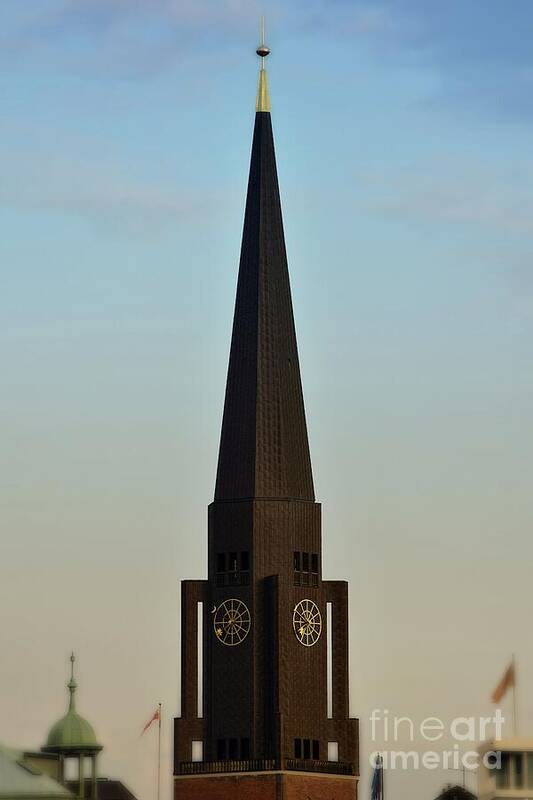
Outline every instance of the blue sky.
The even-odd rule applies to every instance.
[[[2,505],[11,540],[0,566],[5,605],[17,606],[6,629],[11,645],[1,685],[16,676],[12,713],[33,696],[33,706],[15,730],[0,729],[0,740],[32,746],[63,704],[63,657],[73,645],[79,650],[86,704],[109,742],[106,764],[146,797],[153,789],[151,754],[139,749],[136,731],[160,698],[171,716],[177,709],[178,579],[204,575],[206,506],[212,496],[253,120],[259,15],[266,13],[271,96],[286,233],[317,492],[324,505],[326,572],[352,582],[352,711],[362,717],[364,755],[370,746],[363,722],[375,705],[419,716],[485,712],[486,698],[513,648],[531,672],[533,650],[521,633],[530,626],[526,592],[531,556],[533,270],[531,264],[533,232],[533,8],[527,0],[263,3],[220,0],[43,0],[4,4],[0,29],[0,216],[2,409]],[[451,777],[440,774],[393,776],[398,791],[421,800]],[[36,602],[56,625],[45,637],[34,613]],[[524,719],[533,731],[533,694],[524,686]],[[107,669],[128,675],[110,687]],[[88,613],[96,576],[100,591]],[[421,665],[418,642],[430,651]],[[139,641],[149,655],[137,659]]]

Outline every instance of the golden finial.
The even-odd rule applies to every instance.
[[[265,43],[265,22],[264,17],[261,17],[260,34],[260,44],[256,51],[257,55],[261,57],[261,66],[259,76],[259,82],[256,107],[256,111],[261,112],[270,112],[270,102],[266,72],[264,64],[264,59],[270,54],[270,50]]]

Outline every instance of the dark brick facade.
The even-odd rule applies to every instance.
[[[357,800],[357,784],[356,779],[336,776],[313,775],[306,773],[298,773],[292,774],[280,772],[281,773],[256,773],[248,775],[238,775],[180,778],[175,781],[175,789],[174,800]]]

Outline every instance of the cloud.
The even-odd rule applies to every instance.
[[[122,0],[46,0],[35,13],[13,11],[8,22],[0,33],[0,59],[9,65],[15,60],[17,64],[41,62],[48,67],[73,70],[81,73],[125,76],[155,73],[199,47],[214,46],[215,38],[219,49],[230,46],[236,35],[247,29],[257,32],[260,10],[256,0]]]
[[[11,34],[6,34],[4,38],[20,45],[36,45],[40,42],[68,41],[70,37],[79,35],[88,38],[117,33],[128,27],[137,27],[139,32],[153,33],[156,29],[162,37],[166,32],[178,35],[195,29],[199,32],[212,31],[225,32],[252,22],[257,26],[260,12],[257,0],[51,0],[37,12],[14,19]]]
[[[173,53],[175,57],[199,47],[222,52],[243,36],[258,35],[259,20],[265,5],[257,0],[46,0],[37,12],[13,12],[10,21],[0,36],[0,57],[39,54],[62,59],[97,69],[102,62],[123,68],[128,56],[131,69],[150,60],[150,56],[163,63],[160,52]],[[278,30],[339,37],[347,41],[354,36],[368,36],[393,35],[398,31],[400,20],[386,3],[352,2],[317,0],[287,4],[279,0],[270,0],[267,10],[269,23]]]
[[[38,4],[11,4],[0,32],[0,60],[9,67],[12,60],[68,69],[90,74],[113,76],[151,76],[192,55],[222,54],[256,36],[260,14],[267,11],[267,25],[286,36],[308,37],[310,48],[335,41],[340,47],[369,52],[373,58],[394,71],[401,65],[438,75],[440,86],[433,89],[436,102],[493,116],[530,120],[533,115],[533,95],[531,91],[533,10],[530,0],[514,0],[511,14],[507,3],[493,1],[488,12],[486,0],[448,0],[445,4],[420,0],[297,0],[289,3],[277,0],[266,3],[255,0],[43,0]]]
[[[394,70],[404,66],[438,78],[433,84],[434,103],[446,107],[461,108],[463,112],[488,115],[502,119],[520,119],[529,122],[533,116],[533,95],[531,89],[533,66],[533,53],[530,44],[533,33],[533,7],[530,0],[514,0],[511,14],[508,3],[493,1],[488,8],[486,0],[448,0],[440,3],[423,0],[380,0],[374,3],[362,3],[339,0],[327,3],[320,0],[310,0],[302,11],[303,24],[312,22],[312,32],[319,37],[335,37],[340,43],[358,49],[366,47],[371,56],[382,65]]]
[[[533,234],[533,164],[524,165],[520,171],[512,166],[479,164],[458,161],[419,163],[407,171],[388,174],[378,171],[361,176],[359,181],[366,208],[372,212],[408,220],[418,224],[422,222],[439,225],[448,224],[465,228],[482,228],[493,234],[512,234],[530,238]]]
[[[177,191],[169,187],[136,180],[105,164],[81,163],[59,157],[42,159],[29,163],[27,158],[11,156],[0,165],[3,177],[0,189],[0,207],[11,210],[30,212],[34,211],[76,216],[84,220],[92,227],[108,235],[150,236],[170,228],[177,228],[210,212],[216,207],[213,196],[188,190]]]

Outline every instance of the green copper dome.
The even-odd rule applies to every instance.
[[[70,710],[64,717],[54,724],[49,733],[46,746],[46,750],[52,748],[56,749],[100,749],[93,729],[89,722],[83,718],[75,711]]]
[[[75,693],[77,685],[74,679],[74,664],[75,658],[72,653],[71,660],[71,677],[68,686],[70,694],[69,707],[66,715],[53,725],[49,733],[46,745],[42,750],[50,752],[74,752],[85,751],[94,752],[102,749],[96,739],[95,733],[90,723],[78,714],[75,708]]]

